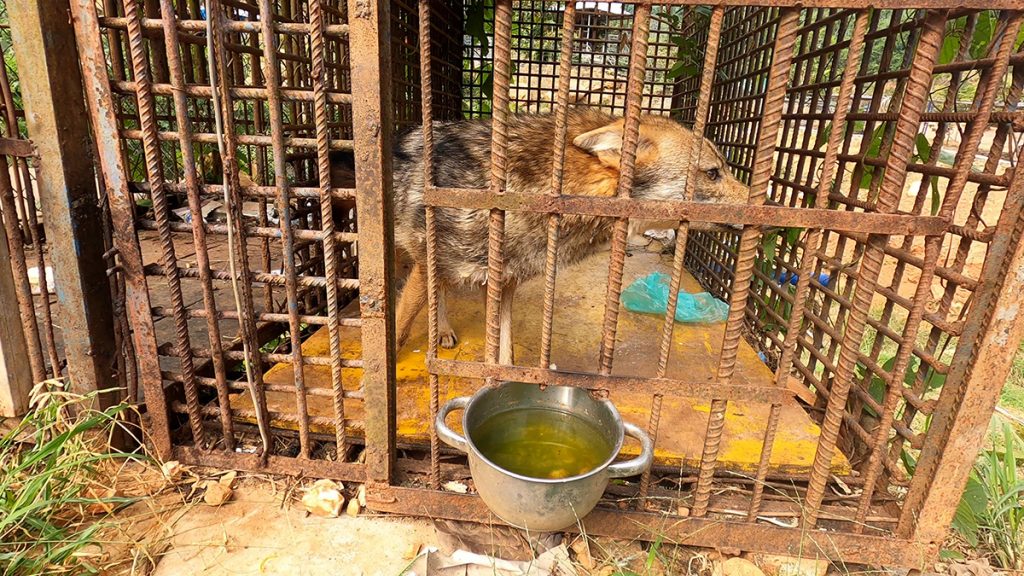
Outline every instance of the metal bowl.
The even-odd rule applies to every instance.
[[[574,525],[594,508],[607,487],[609,479],[640,475],[650,467],[653,457],[653,446],[647,435],[637,426],[623,421],[611,401],[595,398],[585,389],[567,386],[550,385],[543,388],[532,384],[507,382],[494,387],[485,387],[472,396],[452,399],[441,408],[435,422],[438,435],[447,444],[467,453],[472,476],[479,495],[492,512],[506,523],[526,530],[543,532],[558,531]],[[605,436],[611,449],[607,459],[599,466],[584,474],[558,479],[532,478],[503,469],[484,456],[474,442],[474,433],[483,422],[500,413],[525,408],[537,408],[563,412],[586,420]],[[642,445],[641,455],[629,461],[614,462],[622,446],[625,434],[638,439]],[[466,436],[459,436],[444,423],[449,412],[463,408],[462,427]]]

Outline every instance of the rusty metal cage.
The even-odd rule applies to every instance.
[[[859,4],[845,0],[694,3],[682,1],[648,2],[281,0],[71,0],[77,46],[124,300],[152,441],[157,453],[192,463],[366,481],[370,509],[489,523],[496,522],[477,497],[441,491],[444,480],[468,477],[465,461],[442,449],[431,425],[442,399],[495,380],[578,385],[635,407],[663,456],[645,476],[610,488],[603,503],[579,526],[588,533],[799,555],[802,551],[839,561],[922,567],[938,550],[1024,326],[1013,314],[1024,285],[1024,187],[1021,98],[1024,70],[1020,6],[1009,0]],[[424,126],[424,163],[433,165],[433,121],[491,117],[491,184],[481,190],[425,185],[428,290],[426,351],[395,349],[395,289],[404,258],[394,247],[392,151],[396,131]],[[669,314],[637,333],[620,312],[630,217],[676,222],[670,295],[692,278],[729,304],[728,321],[711,331],[700,371],[683,369],[686,335]],[[673,116],[716,143],[751,194],[745,206],[631,199],[640,112]],[[438,350],[435,216],[440,209],[486,210],[489,228],[486,306],[475,317],[482,345],[459,357]],[[566,213],[606,218],[612,243],[600,269],[598,337],[585,345],[588,367],[558,369],[557,280],[570,272],[557,268],[559,223]],[[497,361],[506,213],[545,214],[548,259],[530,314],[539,318],[530,365]],[[613,198],[562,195],[567,106],[585,104],[626,115],[621,176]],[[508,115],[517,111],[555,114],[550,193],[518,194],[505,189]],[[794,422],[812,431],[804,460],[794,463],[784,436]],[[352,154],[353,172],[344,183],[331,179],[336,155]],[[751,460],[741,467],[729,454],[737,433],[739,421]],[[670,443],[681,428],[693,433],[695,452],[675,454]],[[644,350],[646,366],[621,361],[630,350]]]
[[[53,64],[75,46],[71,22],[56,11],[13,2],[0,2],[0,44],[4,57],[0,72],[0,216],[3,220],[0,241],[2,259],[11,263],[0,272],[0,296],[9,306],[0,319],[0,412],[4,417],[21,415],[28,407],[32,385],[48,380],[46,389],[61,387],[73,393],[94,394],[97,408],[112,405],[127,397],[138,398],[138,379],[130,327],[124,313],[125,284],[113,267],[112,226],[104,195],[98,195],[80,74],[67,74],[67,63]],[[128,446],[130,439],[119,430],[111,438],[119,446]],[[126,415],[126,422],[135,423],[134,415]]]

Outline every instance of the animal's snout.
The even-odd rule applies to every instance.
[[[724,196],[724,200],[729,203],[744,204],[748,201],[750,193],[750,187],[734,179],[730,184]]]

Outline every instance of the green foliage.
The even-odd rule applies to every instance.
[[[865,158],[871,157],[876,158],[880,156],[886,128],[886,124],[879,124],[872,133],[870,137],[868,147],[865,154]],[[860,184],[860,188],[869,190],[875,177],[876,167],[871,165],[862,164],[862,174]],[[877,172],[881,173],[882,169],[879,168]]]
[[[16,110],[23,110],[23,105],[17,68],[13,48],[13,42],[10,31],[8,15],[5,2],[0,4],[0,51],[4,55],[0,65],[4,66],[9,82],[13,104]],[[27,128],[23,117],[16,120],[18,125],[13,129],[22,137],[27,137]],[[0,118],[0,122],[6,130],[6,118]]]
[[[821,130],[817,132],[815,144],[815,150],[823,150],[827,145],[832,133],[832,123],[830,121],[825,123],[825,124]]]
[[[486,0],[472,0],[465,5],[464,22],[464,29],[471,46],[477,48],[477,54],[467,58],[463,61],[464,77],[463,84],[479,86],[480,98],[467,98],[463,99],[464,114],[468,117],[488,116],[491,112],[491,102],[493,98],[493,65],[491,60],[490,39],[493,32],[494,12],[493,2]]]
[[[90,495],[88,488],[94,485],[103,466],[142,456],[109,451],[102,440],[128,406],[123,404],[101,411],[88,408],[98,393],[80,396],[63,391],[59,382],[47,380],[34,389],[31,411],[13,430],[0,438],[0,574],[25,574],[96,573],[98,569],[88,564],[76,554],[90,544],[105,525],[102,521],[84,522],[82,511],[86,505],[100,503],[119,506],[133,500],[119,497],[102,498]]]
[[[684,35],[684,13],[690,8],[683,6],[662,7],[657,16],[661,22],[667,25],[669,36],[669,41],[675,48],[675,62],[665,75],[667,80],[698,75],[701,70],[703,62],[703,50],[692,35]],[[696,21],[694,25],[696,29],[704,29],[709,25],[711,12],[710,6],[697,6],[692,9],[692,16]]]
[[[1024,568],[1024,487],[1024,481],[1018,472],[1016,453],[1024,443],[1008,423],[1003,423],[1001,446],[985,451],[976,464],[969,478],[965,491],[957,508],[952,526],[969,544],[991,558],[997,566],[1005,569],[1018,570]]]
[[[643,573],[641,574],[627,568],[620,568],[611,573],[611,576],[650,576],[656,574],[663,574],[666,561],[664,556],[661,552],[661,548],[664,542],[664,536],[659,534],[648,550],[647,556],[644,560]],[[661,564],[656,566],[656,561]]]
[[[864,158],[877,158],[881,156],[886,130],[886,124],[880,124],[872,132]],[[915,138],[915,150],[911,158],[912,162],[926,162],[931,159],[932,147],[927,135],[919,132]],[[876,177],[880,177],[883,172],[882,168],[861,163],[862,173],[859,185],[861,189],[870,189]],[[930,181],[930,205],[931,215],[937,215],[941,207],[942,198],[937,179],[933,177]],[[827,141],[828,135],[824,135],[824,143],[821,134],[816,147],[820,148]],[[831,128],[829,124],[826,128],[830,134]]]
[[[790,277],[781,266],[775,266],[780,246],[780,239],[785,241],[784,247],[791,247],[796,246],[805,229],[796,227],[789,227],[767,231],[762,237],[761,253],[758,259],[758,265],[761,272],[765,277],[778,279],[779,286],[770,288],[764,286],[764,281],[757,279],[758,292],[764,294],[771,294],[771,290],[779,290],[787,292],[791,298],[796,293],[796,286],[790,283]],[[773,298],[767,300],[772,303],[770,307],[777,317],[769,317],[768,310],[763,308],[760,312],[759,317],[766,330],[778,330],[784,332],[792,311],[791,301],[781,297]],[[777,327],[778,318],[783,319],[782,325]]]
[[[868,394],[880,405],[884,404],[887,385],[886,380],[877,374],[872,374],[871,380],[868,384]],[[924,378],[926,393],[940,389],[944,385],[946,378],[945,374],[940,374],[929,368]],[[907,386],[914,386],[920,367],[920,363],[917,357],[911,355],[902,382]],[[892,373],[895,367],[896,357],[892,356],[881,363],[881,368],[888,373]],[[856,369],[858,379],[863,380],[867,378],[867,367],[858,361]],[[880,416],[871,406],[865,406],[865,411],[875,418]]]
[[[926,162],[930,160],[932,156],[932,148],[927,136],[922,133],[918,133],[915,139],[915,146],[916,152],[912,159],[913,161]],[[930,180],[931,204],[930,208],[932,217],[937,215],[941,207],[942,198],[938,188],[938,181],[933,176]]]
[[[993,36],[997,23],[997,12],[990,10],[986,10],[978,13],[969,51],[972,58],[982,58],[986,57],[993,40]]]
[[[487,59],[490,54],[490,34],[493,30],[494,12],[493,4],[489,4],[481,0],[477,0],[467,4],[465,14],[465,32],[472,40],[474,45],[480,46],[480,59]]]
[[[948,23],[945,37],[938,58],[938,64],[942,65],[952,63],[960,52],[964,42],[968,41],[968,53],[970,57],[976,59],[986,57],[992,44],[998,21],[998,12],[993,10],[986,10],[978,13],[972,35],[968,40],[966,37],[966,19],[958,19]],[[1020,35],[1017,40],[1024,41],[1024,35]]]
[[[962,39],[953,26],[947,32],[942,45],[938,58],[938,64],[942,65],[951,63],[956,57]]]
[[[650,574],[655,562],[658,558],[660,548],[663,542],[664,538],[663,536],[659,534],[656,539],[656,540],[651,546],[648,552],[648,555],[645,562],[645,570]]]
[[[1012,364],[1009,376],[1001,394],[1000,405],[1014,411],[1019,415],[1024,416],[1024,344],[1023,342]]]

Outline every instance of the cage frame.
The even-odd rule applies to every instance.
[[[1024,320],[1014,316],[1024,292],[1024,170],[1015,170],[977,283],[975,311],[963,324],[944,390],[935,403],[936,428],[928,432],[892,536],[807,529],[830,520],[822,502],[848,396],[856,398],[853,349],[862,340],[879,265],[892,248],[877,239],[891,235],[928,237],[920,286],[927,288],[936,272],[937,244],[950,229],[952,202],[933,217],[895,213],[930,81],[952,5],[942,0],[915,0],[913,6],[883,0],[872,7],[928,9],[921,32],[924,39],[907,75],[910,113],[896,117],[880,190],[887,201],[877,213],[832,211],[821,193],[814,208],[768,205],[764,201],[774,169],[800,9],[823,8],[856,10],[855,40],[867,36],[868,9],[850,0],[759,0],[747,4],[778,9],[778,33],[773,49],[751,176],[754,195],[748,205],[709,207],[696,202],[660,203],[629,199],[638,114],[642,106],[645,58],[630,58],[625,104],[627,114],[624,176],[615,199],[559,196],[557,164],[550,196],[506,194],[501,153],[493,155],[492,187],[488,190],[426,187],[427,221],[438,207],[474,208],[491,210],[486,356],[482,362],[442,360],[436,356],[437,307],[434,271],[429,272],[428,312],[431,415],[439,408],[439,375],[544,383],[556,378],[567,384],[607,391],[635,390],[655,393],[649,428],[657,433],[661,395],[680,391],[713,399],[691,517],[647,511],[651,475],[641,478],[637,510],[597,509],[581,523],[580,532],[649,540],[659,535],[678,543],[794,555],[811,550],[830,560],[922,568],[936,556],[996,400],[1012,355],[1024,335]],[[440,445],[432,435],[429,466],[397,459],[395,388],[393,215],[390,204],[391,126],[397,124],[391,59],[392,3],[386,0],[352,0],[340,8],[315,0],[309,4],[309,21],[180,20],[171,2],[125,4],[125,15],[100,15],[92,0],[72,0],[71,5],[91,126],[110,211],[133,346],[147,400],[148,430],[158,455],[190,463],[367,482],[370,510],[488,523],[496,522],[477,497],[438,491]],[[770,403],[775,415],[785,387],[765,388],[728,383],[756,271],[753,267],[763,224],[811,228],[807,244],[815,245],[827,231],[861,235],[868,240],[849,323],[842,332],[838,387],[829,389],[822,443],[808,484],[809,511],[796,529],[757,523],[774,426],[767,426],[755,491],[744,523],[706,517],[716,474],[717,442],[726,401],[739,398]],[[666,318],[658,378],[611,376],[627,216],[641,215],[681,221],[678,238],[690,236],[689,222],[743,224],[735,275],[730,280],[730,317],[716,383],[681,381],[664,377],[673,322]],[[553,243],[561,212],[616,218],[599,374],[566,373],[548,368],[553,296],[546,293],[540,366],[503,366],[497,362],[502,214],[513,209],[546,213]],[[243,352],[212,348],[207,357],[194,355],[185,333],[171,352],[189,365],[195,357],[209,358],[214,377],[200,375],[195,367],[183,370],[182,398],[167,386],[156,332],[148,278],[189,276],[175,265],[170,232],[202,234],[222,231],[243,238],[283,239],[305,245],[283,251],[287,269],[280,275],[241,268]],[[221,159],[235,221],[219,227],[171,225],[161,207],[152,222],[139,220],[121,141],[138,137],[152,163],[168,133],[154,103],[158,97],[177,99],[174,117],[189,111],[185,95],[208,98],[233,111],[233,98],[265,98],[270,110],[270,137],[236,133],[231,121],[225,125],[226,154]],[[301,458],[216,451],[175,441],[170,418],[176,410],[186,415],[194,438],[206,437],[202,417],[220,418],[227,439],[233,422],[229,402],[209,415],[196,398],[197,385],[215,388],[222,399],[231,390],[217,359],[261,363],[286,359],[294,366]],[[298,336],[301,322],[331,325],[337,421],[345,422],[341,369],[364,369],[366,406],[364,463],[308,459],[313,421],[303,408],[303,357]],[[172,55],[165,70],[149,61],[146,50],[175,54],[180,35],[212,28],[218,76],[229,78],[228,34],[309,35],[313,74],[300,89],[277,75],[293,59],[254,39],[249,53],[272,64],[267,88],[188,85]],[[494,150],[502,150],[509,98],[512,1],[495,1]],[[421,117],[429,121],[453,106],[433,106],[432,1],[417,1]],[[242,205],[250,197],[276,198],[280,214],[307,200],[312,228],[271,227],[264,202],[258,227],[240,225]],[[193,199],[218,187],[197,181],[198,168],[188,154],[181,185],[156,164],[148,165],[149,192],[156,202],[182,190]],[[299,276],[299,250],[322,251],[326,279],[335,277],[347,258],[338,247],[360,241],[358,276],[331,283]],[[249,143],[270,147],[276,181],[271,185],[243,184],[233,151]],[[297,144],[315,150],[320,179],[306,187],[287,180],[287,147]],[[356,187],[336,189],[325,176],[329,151],[348,147],[356,155]],[[323,56],[324,43],[343,40],[361,57],[348,62],[349,93],[326,89],[324,79],[346,69]],[[258,321],[288,322],[293,346],[289,354],[250,355],[261,346]],[[144,265],[136,233],[149,228],[162,234],[171,256],[160,272]],[[289,313],[255,312],[259,283],[284,287]],[[337,326],[359,326],[363,339],[361,360],[342,359],[337,351]],[[632,53],[646,54],[651,3],[635,1]],[[960,148],[975,149],[993,113],[991,93],[965,122],[975,127]],[[286,133],[280,114],[291,105],[293,118],[306,102],[314,109],[311,135]],[[334,198],[354,199],[359,228],[335,227],[328,208]],[[332,104],[351,106],[352,135],[335,136],[325,111]],[[325,288],[327,313],[299,313],[306,285]],[[803,316],[797,313],[787,334],[775,383],[782,384]],[[338,291],[359,289],[359,321],[339,318]],[[433,490],[398,486],[395,478],[411,467],[427,472]],[[713,5],[707,43],[718,47],[725,12],[734,2]],[[140,124],[127,130],[119,117],[118,97],[135,97]],[[890,377],[905,372],[915,351],[913,339],[903,335]],[[174,138],[183,146],[217,144],[206,133],[179,126]],[[707,94],[714,81],[716,50],[709,51],[696,90]],[[987,65],[1005,76],[1013,44],[1007,41]],[[709,98],[695,99],[695,132],[707,131]],[[969,0],[954,8],[1013,10],[1013,2]],[[815,257],[800,262],[797,294],[807,294]],[[841,160],[841,130],[830,137],[822,165]],[[868,466],[868,485],[884,472],[886,456],[876,449]],[[969,163],[952,168],[950,188],[962,188],[972,175]],[[907,324],[918,325],[926,315],[923,297],[914,297]],[[187,330],[188,310],[178,303],[163,313]],[[119,55],[102,41],[123,31],[129,50]],[[840,103],[854,91],[855,65],[840,81]],[[570,79],[559,71],[557,103],[567,102]],[[110,74],[108,60],[120,58],[133,79]],[[852,122],[858,115],[837,104],[833,123]],[[215,277],[207,262],[194,273],[208,287]],[[264,401],[256,403],[261,433],[271,416]],[[203,317],[215,328],[227,312],[212,308]],[[674,261],[674,287],[688,255],[679,250]],[[23,158],[28,150],[4,140],[4,150]],[[560,71],[572,56],[571,42],[563,42]],[[572,39],[574,20],[565,16],[560,33]],[[251,5],[233,0],[210,0],[213,7]],[[550,243],[547,273],[553,288],[555,270]],[[1019,10],[1006,19],[1019,30],[1023,18]],[[344,425],[336,426],[338,446],[347,444]],[[657,4],[688,7],[699,2],[671,0]],[[260,13],[274,13],[271,2],[262,0]],[[257,368],[254,385],[269,390]],[[575,2],[568,2],[563,14],[575,13]]]

